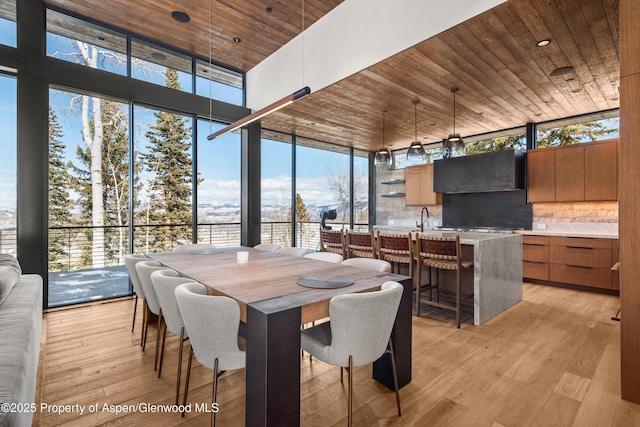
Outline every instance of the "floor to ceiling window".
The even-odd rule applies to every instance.
[[[261,142],[261,196],[262,212],[261,239],[262,243],[276,243],[285,246],[292,246],[291,206],[292,190],[292,136],[263,130]]]
[[[0,253],[7,253],[15,255],[17,250],[16,231],[17,224],[16,219],[16,205],[17,145],[17,116],[16,112],[17,104],[17,87],[15,78],[0,74],[0,117],[0,153]]]
[[[353,202],[353,210],[354,220],[353,229],[361,231],[369,231],[369,153],[361,150],[354,150],[353,172],[354,178],[353,191],[354,189]]]
[[[181,115],[140,106],[134,106],[134,151],[133,155],[134,175],[134,196],[133,200],[134,212],[134,232],[133,253],[156,252],[172,250],[178,245],[191,243],[193,239],[192,194],[192,119]],[[173,75],[171,69],[167,69],[168,80]]]
[[[350,153],[349,148],[319,142],[303,138],[296,138],[296,202],[295,206],[296,216],[295,224],[296,230],[296,246],[319,251],[319,230],[322,212],[336,209],[337,219],[327,221],[327,225],[335,229],[348,229],[350,225],[350,212],[351,208],[350,197],[351,192]]]
[[[206,137],[224,127],[220,124],[206,120],[197,120],[197,127],[197,219],[198,223],[197,236],[197,242],[220,246],[237,246],[241,244],[240,204],[241,200],[240,163],[240,135],[236,132],[229,133],[209,142]]]
[[[200,165],[195,184],[193,163],[196,123],[191,116],[172,111],[172,98],[159,91],[155,96],[167,110],[140,103],[134,95],[127,104],[89,92],[52,86],[50,93],[49,129],[48,290],[47,306],[51,307],[131,294],[131,288],[122,260],[126,253],[164,251],[195,241],[206,241],[219,245],[240,245],[240,138],[236,132],[212,142],[205,140],[213,125],[200,120]],[[220,100],[238,105],[244,102],[244,81],[243,74],[66,14],[49,8],[46,12],[46,56],[134,79],[146,90],[135,92],[145,97],[149,83],[189,93],[211,97],[210,105]],[[0,0],[0,44],[15,45],[15,2]],[[98,164],[103,176],[90,173]],[[15,160],[15,122],[13,128],[13,156]],[[3,95],[11,91],[2,90],[2,101],[11,101]],[[13,108],[15,112],[15,81],[13,87]],[[194,218],[199,218],[197,230],[193,226]],[[15,223],[12,227],[15,253]],[[15,205],[15,165],[13,176]],[[192,195],[197,186],[197,201]],[[203,101],[194,97],[195,105]],[[11,137],[10,131],[2,136]],[[5,185],[0,191],[8,191]]]
[[[125,295],[129,293],[127,273],[122,267],[124,254],[129,253],[129,109],[127,104],[99,97],[51,88],[49,115],[49,201],[48,219],[49,307]]]

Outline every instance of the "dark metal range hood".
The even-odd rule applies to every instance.
[[[511,149],[488,153],[438,160],[434,162],[434,191],[446,194],[474,193],[483,192],[495,192],[521,190],[525,188],[525,154],[518,150]]]

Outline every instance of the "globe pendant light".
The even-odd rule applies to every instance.
[[[414,110],[414,124],[415,138],[408,149],[406,157],[407,162],[411,164],[424,163],[426,162],[426,153],[422,144],[417,137],[417,105],[419,102],[419,100],[413,100]]]
[[[382,147],[376,152],[375,159],[375,165],[380,165],[389,164],[390,158],[390,153],[389,149],[385,147],[385,117],[386,111],[382,111]]]
[[[451,92],[453,95],[453,131],[443,143],[443,158],[457,157],[465,155],[465,144],[460,134],[455,132],[456,114],[456,107],[455,96],[459,89],[457,88],[452,88]]]

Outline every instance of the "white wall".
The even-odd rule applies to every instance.
[[[315,92],[433,36],[501,3],[506,0],[346,0],[333,10],[251,70],[246,75],[247,106],[255,111],[307,85]]]

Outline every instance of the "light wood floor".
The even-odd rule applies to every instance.
[[[449,324],[425,318],[413,318],[413,381],[401,390],[403,417],[397,417],[393,393],[373,381],[369,366],[354,370],[354,424],[358,426],[384,425],[429,426],[640,426],[640,406],[620,400],[619,323],[609,319],[618,309],[618,297],[526,284],[523,302],[478,328],[466,322],[459,330]],[[163,376],[159,379],[153,370],[155,330],[150,330],[146,353],[139,348],[140,318],[135,333],[131,333],[132,300],[127,300],[53,312],[45,314],[38,392],[39,401],[52,405],[64,404],[99,405],[98,412],[81,416],[77,413],[36,413],[34,426],[80,426],[207,425],[210,415],[191,413],[182,419],[179,414],[151,413],[116,414],[102,411],[103,404],[171,404],[174,398],[178,343],[174,336],[168,341]],[[301,418],[304,426],[346,425],[346,385],[339,382],[339,370],[306,357],[302,363]],[[218,426],[243,425],[245,373],[241,371],[227,373],[220,378]],[[211,371],[196,364],[193,370],[189,402],[206,402],[210,397]]]

